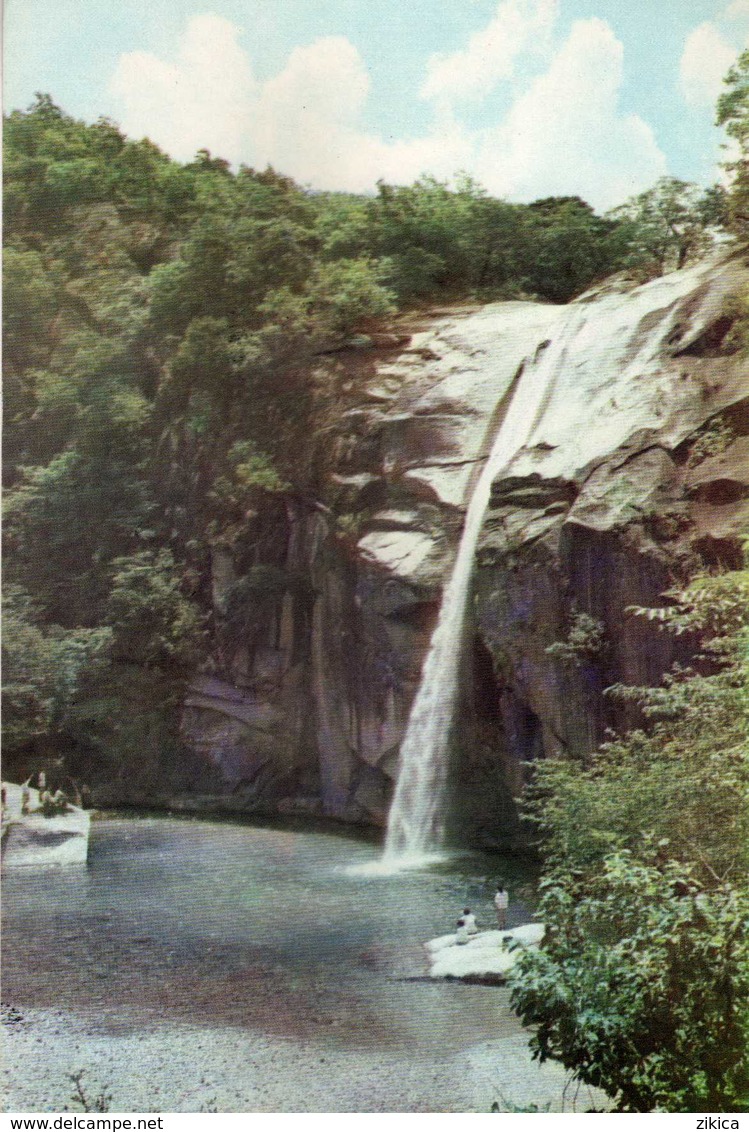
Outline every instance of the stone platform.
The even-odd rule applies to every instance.
[[[509,972],[524,949],[538,946],[544,936],[544,925],[539,923],[529,923],[504,931],[496,930],[480,931],[466,943],[458,943],[454,932],[425,943],[430,968],[429,973],[431,978],[453,978],[500,983],[505,981]]]
[[[38,810],[39,798],[37,789],[30,789],[30,812],[25,815],[21,813],[21,786],[3,782],[6,793],[6,806],[2,824],[2,868],[44,867],[52,865],[79,865],[87,862],[91,816],[89,812],[71,804],[65,814],[49,818],[44,817]]]

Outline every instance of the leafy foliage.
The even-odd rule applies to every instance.
[[[547,653],[577,667],[599,659],[606,650],[605,629],[603,623],[585,613],[578,612],[573,617],[567,639],[553,644],[546,649]]]
[[[608,218],[597,217],[592,208],[579,197],[550,197],[535,202],[529,205],[527,238],[532,259],[528,282],[529,290],[553,301],[564,302],[585,289],[593,281],[604,277],[620,265],[620,253],[617,238],[617,224]]]
[[[3,725],[6,754],[52,745],[65,728],[77,697],[82,680],[100,668],[107,661],[111,635],[107,628],[63,630],[58,626],[45,625],[27,594],[17,586],[7,585],[3,593]]]
[[[89,457],[69,448],[54,457],[46,467],[26,469],[23,480],[7,498],[6,544],[11,558],[10,577],[28,589],[50,620],[68,627],[100,623],[109,588],[109,564],[137,544],[150,512],[146,485],[134,476],[126,458],[115,450]]]
[[[749,48],[738,57],[725,79],[726,89],[719,99],[717,106],[717,125],[724,126],[735,147],[735,154],[726,163],[726,168],[732,177],[728,203],[730,219],[733,227],[741,235],[746,236],[749,231]]]
[[[202,618],[198,607],[184,595],[172,554],[166,548],[156,551],[146,550],[129,557],[116,558],[113,563],[114,572],[105,617],[113,632],[113,652],[116,658],[138,663],[145,666],[173,664],[188,666],[198,661]]]
[[[667,271],[681,268],[706,250],[711,244],[711,227],[720,221],[719,199],[714,188],[703,192],[696,186],[671,177],[664,177],[652,188],[638,195],[610,213],[610,218],[619,224],[616,240],[621,244],[624,265],[642,271],[646,276],[660,275]]]
[[[749,952],[747,895],[724,885],[706,891],[684,863],[664,859],[656,848],[639,859],[629,850],[608,854],[594,874],[578,885],[560,879],[548,881],[539,909],[550,929],[542,951],[521,955],[512,1002],[525,1023],[537,1027],[531,1047],[538,1058],[559,1057],[584,1082],[607,1091],[625,1111],[718,1112],[748,1111],[749,1105]]]
[[[699,654],[694,669],[677,668],[659,688],[612,689],[612,694],[633,698],[652,721],[649,731],[636,730],[603,746],[589,768],[565,761],[539,764],[528,814],[539,830],[547,867],[540,913],[548,927],[542,950],[521,957],[512,1002],[525,1022],[538,1027],[533,1045],[537,1057],[557,1057],[582,1081],[605,1088],[625,1111],[749,1111],[749,847],[749,570],[696,578],[686,590],[670,592],[671,605],[659,610],[635,610],[669,631],[692,636]]]
[[[318,265],[311,281],[309,297],[311,310],[322,332],[333,335],[349,334],[395,312],[394,295],[383,286],[382,280],[385,276],[385,266],[366,258],[361,258],[354,260],[339,260]]]

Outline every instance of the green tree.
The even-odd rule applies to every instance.
[[[147,529],[152,510],[147,484],[133,476],[132,466],[115,450],[88,456],[71,448],[55,457],[46,467],[27,469],[23,482],[6,497],[6,550],[9,578],[27,588],[49,621],[71,629],[77,626],[92,627],[100,623],[110,584],[109,566],[113,559],[139,546],[142,530]]]
[[[401,301],[413,301],[441,293],[457,293],[471,291],[471,257],[476,251],[468,237],[474,205],[485,194],[467,178],[460,179],[456,190],[432,177],[422,177],[412,186],[395,187],[379,182],[377,196],[369,208],[376,255],[390,265],[387,281]]]
[[[578,197],[551,197],[533,202],[526,211],[525,222],[528,235],[528,288],[540,296],[556,302],[565,302],[585,289],[593,281],[606,275],[615,265],[611,243],[612,222],[596,216],[591,206]]]
[[[53,750],[65,728],[77,699],[82,680],[102,667],[108,655],[111,633],[107,628],[65,630],[58,626],[46,624],[29,597],[20,587],[10,584],[3,589],[3,640],[2,649],[3,671],[3,731],[6,755],[12,757],[22,752]]]
[[[618,227],[616,239],[620,246],[620,256],[624,266],[635,268],[650,276],[681,268],[708,248],[712,241],[709,224],[715,217],[715,190],[702,190],[697,186],[672,177],[662,177],[654,187],[634,197],[608,214]]]
[[[3,314],[3,348],[6,362],[16,374],[43,362],[48,358],[51,347],[51,324],[57,313],[60,301],[59,282],[47,269],[42,256],[37,251],[7,247],[3,257],[3,287],[5,296]]]
[[[315,332],[319,335],[336,337],[352,333],[355,329],[364,329],[395,312],[394,296],[383,284],[387,267],[365,258],[356,258],[319,264],[314,271],[309,287],[309,308]]]
[[[749,900],[745,892],[724,884],[706,889],[683,862],[667,859],[663,847],[635,854],[627,850],[606,854],[596,871],[577,883],[560,877],[546,882],[539,911],[549,926],[542,950],[520,956],[512,1003],[525,1024],[537,1028],[530,1046],[538,1059],[557,1058],[581,1081],[608,1092],[620,1111],[715,1112],[749,1111]]]
[[[596,216],[591,207],[577,197],[547,198],[525,207],[489,197],[485,190],[469,177],[460,174],[454,186],[426,177],[405,188],[380,183],[378,197],[370,205],[371,246],[375,254],[389,264],[388,281],[401,301],[412,302],[441,294],[506,297],[529,290],[554,301],[566,301],[612,268],[617,250],[609,238],[615,223]]]
[[[368,204],[365,198],[345,193],[324,193],[316,197],[315,218],[315,227],[321,246],[321,253],[324,259],[354,259],[367,256],[372,249]]]
[[[112,586],[105,613],[105,619],[113,632],[112,650],[116,661],[128,661],[149,668],[160,665],[187,668],[199,660],[203,619],[199,609],[184,592],[184,584],[171,553],[163,548],[157,551],[143,550],[131,556],[114,559],[112,565],[113,571]]]
[[[737,232],[745,237],[749,231],[749,49],[746,49],[728,73],[725,80],[726,89],[717,102],[717,124],[725,128],[735,147],[735,155],[731,155],[725,166],[732,178],[729,194],[729,212],[732,225]]]
[[[16,476],[16,465],[33,460],[35,455],[33,418],[37,407],[37,390],[40,374],[49,364],[55,345],[54,324],[60,308],[61,292],[59,273],[48,269],[41,254],[37,251],[10,246],[5,248],[3,258],[3,282],[4,304],[3,332],[5,441],[3,453],[4,483],[12,482]]]
[[[548,929],[541,951],[522,956],[513,993],[513,1005],[524,1021],[537,1027],[532,1046],[538,1058],[557,1057],[581,1080],[605,1089],[624,1111],[749,1111],[749,694],[749,570],[698,578],[685,590],[672,592],[670,607],[640,612],[672,632],[690,636],[700,653],[692,669],[677,669],[660,688],[613,690],[639,703],[652,725],[607,744],[587,768],[563,760],[539,765],[529,815],[539,828],[546,867],[540,910]]]

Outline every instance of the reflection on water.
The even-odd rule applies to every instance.
[[[93,826],[89,866],[82,869],[8,872],[4,882],[4,998],[17,1006],[57,1006],[92,1015],[104,1026],[133,1027],[178,1020],[236,1025],[289,1036],[306,1035],[356,1046],[439,1046],[454,1028],[465,1030],[467,1013],[475,1040],[496,1035],[507,1017],[506,993],[496,988],[424,982],[422,941],[451,929],[462,907],[468,902],[486,926],[491,926],[493,885],[500,875],[514,892],[530,875],[494,857],[463,858],[423,872],[371,877],[364,874],[378,860],[378,847],[331,833],[253,827],[216,822],[147,818],[105,820]],[[515,903],[516,920],[528,912]]]

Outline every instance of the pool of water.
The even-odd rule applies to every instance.
[[[115,817],[94,823],[88,867],[8,872],[4,882],[3,998],[15,1007],[55,1007],[94,1017],[99,1025],[120,1030],[176,1021],[237,1026],[286,1037],[303,1037],[356,1047],[443,1046],[445,1042],[494,1036],[509,1023],[506,993],[497,988],[425,981],[422,942],[451,929],[465,902],[486,926],[491,926],[493,884],[500,875],[516,893],[531,892],[532,876],[516,864],[492,857],[461,857],[424,871],[369,877],[366,866],[379,855],[376,845],[337,833],[260,827],[214,821]],[[527,907],[517,899],[513,908],[515,922],[527,917]]]
[[[112,1112],[412,1112],[484,1112],[507,1095],[514,1104],[563,1105],[564,1075],[531,1062],[525,1033],[511,1010],[507,988],[427,979],[423,941],[451,930],[464,905],[470,905],[482,926],[494,925],[493,887],[501,877],[512,892],[510,925],[527,919],[533,899],[533,872],[516,861],[473,855],[449,858],[421,871],[383,874],[376,869],[379,845],[338,828],[283,827],[226,821],[121,815],[94,822],[87,866],[7,871],[3,886],[3,979],[6,1103],[10,1111],[49,1112],[81,1108],[71,1091],[72,1072],[84,1071],[89,1098],[102,1088],[111,1095]]]

